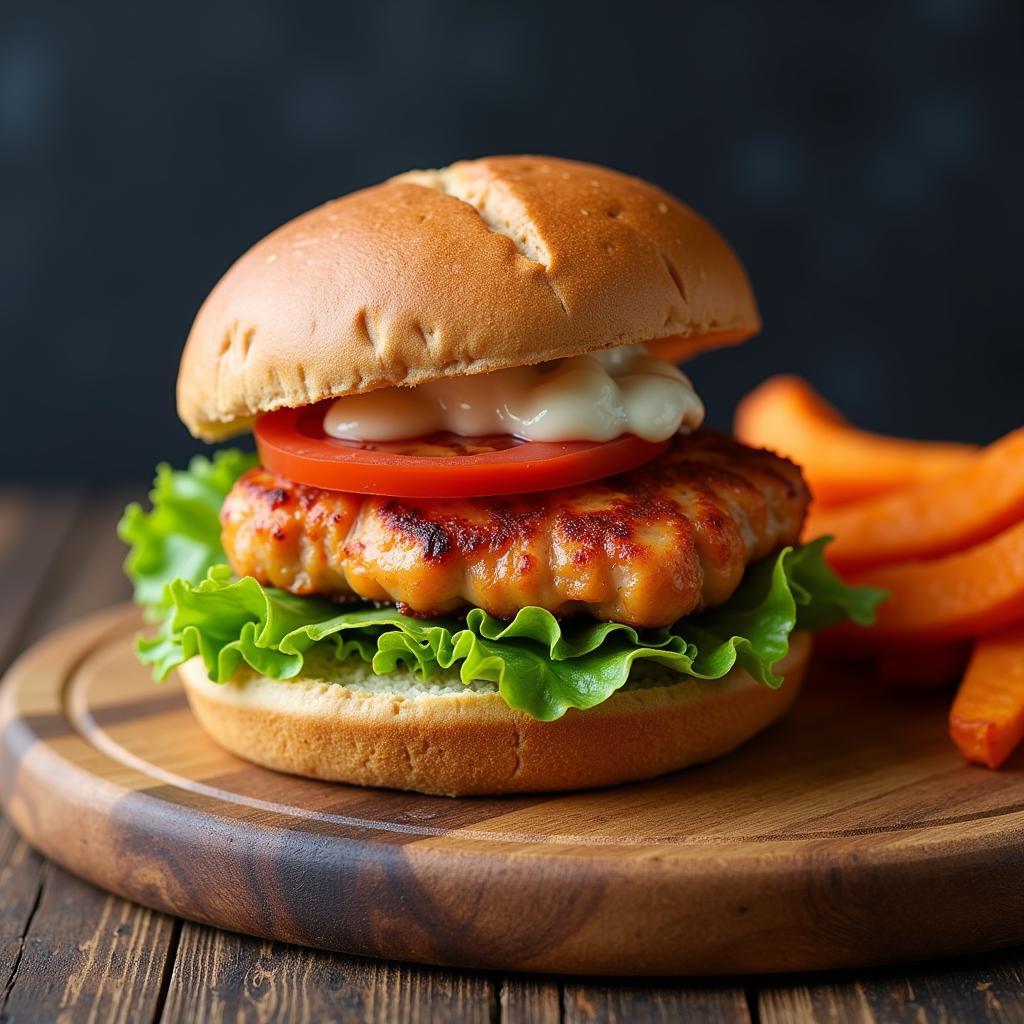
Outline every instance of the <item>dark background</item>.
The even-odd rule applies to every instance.
[[[890,432],[987,440],[1021,423],[1024,325],[1024,5],[980,0],[927,0],[871,4],[724,2],[659,4],[423,2],[359,3],[68,3],[4,4],[0,16],[0,330],[4,451],[0,475],[9,478],[140,479],[161,457],[179,461],[199,448],[176,419],[172,402],[177,359],[194,311],[228,264],[261,235],[314,204],[408,168],[494,152],[538,151],[610,164],[661,183],[709,217],[733,243],[749,267],[762,306],[765,333],[746,347],[703,356],[689,367],[716,423],[727,423],[736,398],[766,375],[783,370],[803,373],[858,422]]]

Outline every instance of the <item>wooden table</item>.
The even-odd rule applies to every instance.
[[[98,891],[36,855],[5,822],[0,826],[0,1021],[394,1021],[628,1021],[791,1022],[1024,1020],[1024,949],[939,964],[806,977],[705,979],[661,983],[492,975],[365,960],[274,943],[219,931],[159,914]],[[20,650],[55,627],[127,597],[128,587],[119,569],[124,552],[113,531],[124,502],[143,493],[140,487],[89,493],[66,490],[0,491],[0,662],[4,668]]]

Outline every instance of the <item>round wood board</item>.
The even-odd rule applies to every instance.
[[[845,667],[821,662],[790,716],[731,757],[654,781],[589,792],[486,799],[429,797],[298,779],[249,765],[220,749],[198,729],[177,682],[156,686],[135,659],[129,641],[141,622],[133,609],[123,607],[85,620],[39,643],[10,670],[2,694],[2,799],[12,823],[44,854],[106,889],[169,913],[254,935],[366,955],[492,969],[614,974],[741,973],[853,966],[971,951],[1024,940],[1024,764],[1019,758],[1000,774],[965,766],[944,734],[947,698],[892,694]]]

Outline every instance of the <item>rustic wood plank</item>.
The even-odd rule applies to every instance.
[[[101,892],[44,861],[5,824],[0,825],[0,980],[3,984],[3,1019],[31,1021],[49,1019],[116,1021],[152,1018],[159,1010],[176,930],[173,920]],[[72,492],[3,494],[0,498],[0,657],[13,656],[19,648],[81,615],[126,598],[130,589],[121,570],[124,552],[114,528],[129,492],[113,490],[87,500]]]
[[[492,979],[484,975],[394,963],[352,959],[353,970],[349,979],[364,1020],[385,1023],[399,1020],[417,1024],[487,1024],[498,1016],[497,988]]]
[[[17,653],[24,640],[28,623],[39,607],[46,578],[51,572],[81,508],[81,492],[66,490],[37,493],[24,490],[6,490],[0,494],[0,667],[5,666]]]
[[[25,935],[38,901],[44,869],[44,859],[24,842],[6,821],[0,820],[0,992],[6,992],[19,966],[24,946]]]
[[[494,984],[486,976],[357,959],[256,939],[186,923],[183,927],[162,1021],[167,1024],[200,1020],[214,1024],[232,1021],[270,1022],[287,1020],[291,1024],[303,1024],[407,1021],[416,1024],[455,1022],[490,1022],[496,1015],[497,999]]]
[[[502,983],[500,993],[501,1024],[559,1024],[562,1020],[562,997],[560,985],[552,981],[542,981],[521,977],[508,977]]]
[[[92,612],[131,598],[131,587],[121,567],[127,550],[116,534],[116,525],[128,501],[144,493],[144,487],[111,489],[78,501],[65,511],[70,517],[59,551],[51,563],[51,570],[40,588],[41,596],[24,630],[23,643],[30,643],[49,632]],[[44,516],[55,514],[50,504],[45,502],[41,507]]]
[[[172,919],[103,893],[51,864],[46,865],[39,902],[26,935],[20,959],[0,1015],[5,1022],[57,1020],[110,1022],[118,1024],[155,1018],[175,926]]]
[[[0,493],[0,668],[5,667],[19,652],[34,612],[38,611],[46,579],[53,571],[81,506],[80,491],[63,490],[44,493],[8,489]],[[39,900],[46,866],[42,858],[24,842],[7,822],[0,821],[0,993],[0,1002],[7,997],[19,971],[25,946],[25,937]]]
[[[942,1024],[963,1021],[1007,1024],[1024,1020],[1024,951],[1020,950],[957,963],[946,962],[900,974],[892,972],[866,972],[864,979],[853,981],[825,981],[808,985],[764,989],[759,996],[760,1017],[764,1024]]]
[[[664,1024],[685,1020],[689,1024],[749,1024],[751,1018],[745,993],[742,988],[726,986],[688,986],[659,987],[624,983],[616,986],[569,984],[564,987],[563,1016],[564,1024],[581,1024],[599,1021],[609,1024]]]

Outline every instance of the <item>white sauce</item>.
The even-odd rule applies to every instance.
[[[440,379],[411,388],[388,388],[334,400],[325,416],[324,429],[329,436],[347,440],[396,441],[444,431],[471,437],[505,434],[536,441],[608,441],[629,433],[651,442],[665,440],[681,430],[694,430],[704,421],[704,407],[688,379],[676,366],[650,355],[643,345],[632,345],[527,367],[516,367],[483,374]]]

